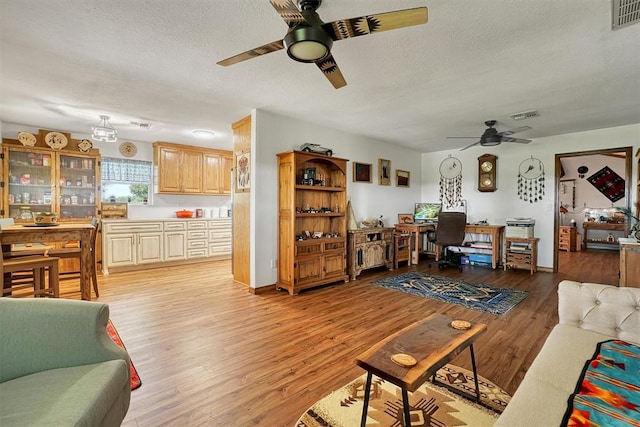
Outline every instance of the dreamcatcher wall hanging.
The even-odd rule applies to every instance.
[[[520,162],[518,177],[518,195],[520,199],[532,203],[540,201],[545,194],[545,180],[544,165],[541,160],[531,157]]]
[[[462,197],[461,193],[462,179],[462,164],[460,160],[450,155],[442,161],[439,168],[440,176],[440,199],[446,208],[451,208],[459,205]]]

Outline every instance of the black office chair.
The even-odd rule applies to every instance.
[[[436,230],[427,231],[427,240],[439,246],[441,251],[439,257],[438,266],[440,270],[450,266],[456,267],[462,272],[462,267],[459,257],[449,257],[447,249],[448,246],[461,246],[464,242],[466,222],[466,214],[459,212],[440,212],[438,216],[438,221]]]

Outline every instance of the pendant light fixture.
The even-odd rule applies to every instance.
[[[96,127],[92,127],[92,139],[96,141],[109,142],[117,142],[117,131],[114,129],[109,120],[109,116],[101,115],[100,117],[100,121]]]

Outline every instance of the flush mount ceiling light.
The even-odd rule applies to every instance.
[[[192,131],[193,135],[199,138],[207,139],[208,138],[213,138],[215,134],[213,131],[207,130],[198,129]]]
[[[109,121],[109,116],[103,115],[100,117],[100,121],[96,127],[92,127],[92,139],[96,141],[109,142],[117,142],[117,131],[113,127]]]

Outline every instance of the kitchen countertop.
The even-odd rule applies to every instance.
[[[198,220],[198,221],[221,220],[231,220],[231,217],[224,217],[206,218],[202,217],[198,218],[193,217],[191,218],[177,218],[136,218],[134,219],[130,218],[126,219],[122,218],[117,218],[103,219],[102,222],[104,223],[127,222],[136,222],[165,221],[193,221]]]

